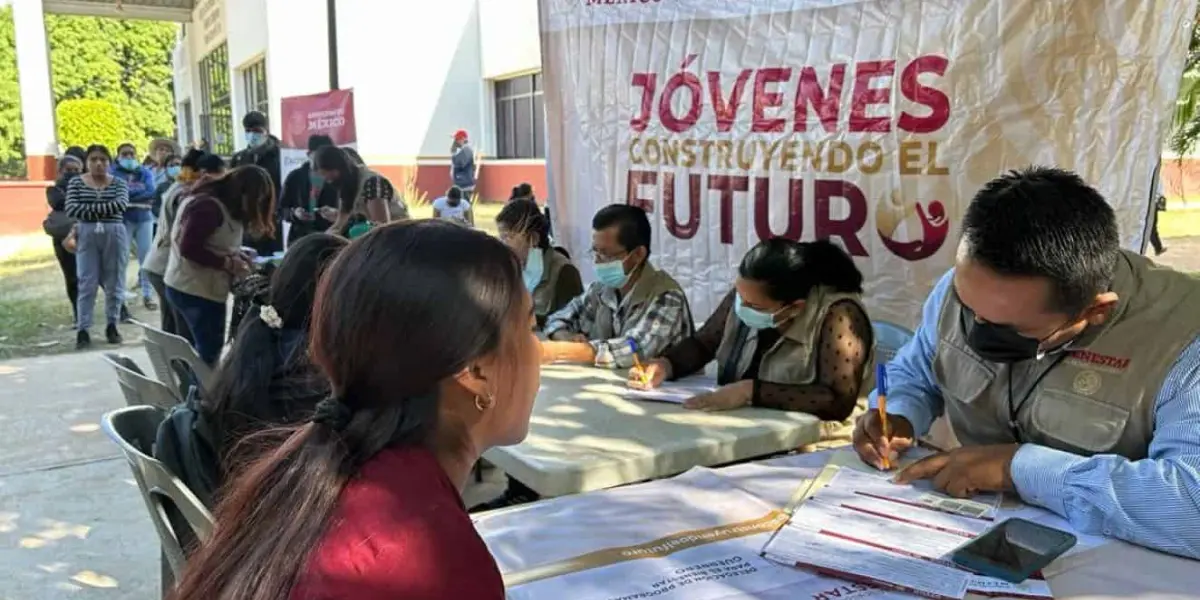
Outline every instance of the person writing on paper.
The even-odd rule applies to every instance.
[[[827,240],[799,243],[782,237],[761,241],[745,255],[739,267],[735,286],[696,334],[672,346],[662,356],[629,373],[631,388],[647,389],[700,372],[714,357],[718,362],[718,390],[686,401],[687,408],[715,411],[734,409],[750,405],[808,413],[828,421],[844,421],[855,407],[866,370],[872,363],[873,332],[861,298],[863,277],[848,254]]]
[[[1107,535],[1174,554],[1200,559],[1200,312],[1200,280],[1159,266],[1132,252],[1122,250],[1115,213],[1102,196],[1072,172],[1036,167],[1008,173],[990,182],[975,196],[965,215],[956,266],[937,283],[926,302],[917,334],[886,367],[889,383],[887,408],[890,436],[884,437],[878,411],[869,411],[858,421],[853,444],[863,460],[878,467],[884,455],[893,458],[926,433],[935,417],[946,415],[962,447],[921,460],[898,473],[899,482],[931,478],[937,487],[959,497],[982,491],[1014,491],[1025,501],[1057,513],[1083,533]]]
[[[527,199],[516,199],[506,204],[495,218],[500,239],[522,260],[524,283],[533,296],[534,312],[539,329],[544,325],[548,316],[562,308],[583,291],[580,272],[565,255],[550,246],[549,239],[549,222],[535,201]]]
[[[634,349],[644,358],[654,358],[671,345],[692,334],[694,326],[686,296],[676,280],[650,264],[651,227],[644,209],[630,205],[612,204],[598,211],[593,220],[592,256],[598,281],[590,285],[586,291],[548,318],[544,333],[549,340],[543,343],[543,358],[546,362],[561,361],[591,364],[596,366],[628,368],[635,364]]]
[[[490,447],[520,443],[526,437],[539,380],[539,348],[532,330],[532,304],[514,255],[491,235],[440,221],[424,219],[375,229],[347,247],[321,279],[312,316],[311,359],[328,380],[332,393],[318,404],[308,422],[273,430],[274,448],[237,474],[222,492],[211,537],[191,555],[170,597],[174,600],[250,599],[461,600],[504,600],[504,584],[494,559],[473,525],[460,497],[476,460]]]

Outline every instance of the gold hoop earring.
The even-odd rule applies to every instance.
[[[484,412],[489,409],[494,405],[494,397],[489,391],[485,397],[478,395],[475,396],[474,401],[475,406],[479,412]]]

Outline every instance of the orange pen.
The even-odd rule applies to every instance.
[[[886,366],[880,363],[877,367],[876,379],[877,381],[877,408],[881,423],[882,434],[885,439],[890,438],[889,425],[886,408],[887,378]],[[885,455],[881,457],[884,469],[890,470],[891,466],[889,457]]]

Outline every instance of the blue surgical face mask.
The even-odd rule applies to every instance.
[[[622,289],[628,282],[629,276],[624,270],[623,260],[617,260],[604,263],[596,263],[594,267],[597,278],[600,283],[605,286],[612,289]]]
[[[775,327],[775,315],[745,306],[739,293],[735,301],[735,313],[741,322],[752,329],[759,330],[763,330]]]
[[[140,163],[136,159],[132,158],[122,158],[118,160],[120,165],[124,170],[131,171],[135,171],[140,167]]]
[[[247,132],[246,136],[249,147],[255,147],[260,145],[266,141],[266,134],[259,132]]]
[[[529,249],[523,271],[523,277],[525,285],[528,291],[533,292],[541,281],[544,271],[544,257],[542,249],[534,247]]]
[[[166,173],[169,178],[173,179],[177,178],[181,171],[181,166],[170,166],[166,168]]]

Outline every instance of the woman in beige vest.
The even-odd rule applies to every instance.
[[[257,237],[274,235],[275,194],[274,185],[267,171],[258,166],[248,165],[233,169],[224,177],[196,186],[180,205],[172,233],[171,250],[164,278],[168,300],[179,311],[193,337],[193,344],[202,360],[213,366],[218,362],[225,337],[226,303],[233,280],[250,272],[250,260],[240,252],[245,231]]]
[[[630,386],[644,389],[699,372],[714,358],[718,361],[718,381],[721,386],[716,391],[690,399],[684,406],[702,410],[728,410],[750,405],[809,413],[829,422],[848,419],[855,406],[872,354],[873,339],[870,322],[861,300],[863,278],[850,257],[838,247],[824,240],[801,244],[781,237],[761,242],[747,253],[740,265],[735,285],[699,332],[668,349],[663,356],[630,373]]]
[[[329,146],[318,149],[313,154],[311,160],[313,172],[324,180],[326,186],[334,186],[339,193],[339,209],[321,208],[321,216],[333,223],[328,232],[350,238],[357,237],[376,225],[407,218],[407,208],[388,179],[366,167],[352,150]]]
[[[534,311],[539,331],[544,325],[547,317],[565,306],[583,291],[580,273],[563,252],[551,247],[548,239],[549,222],[535,201],[527,199],[517,199],[509,202],[495,218],[500,238],[521,260],[525,285],[533,297]]]

